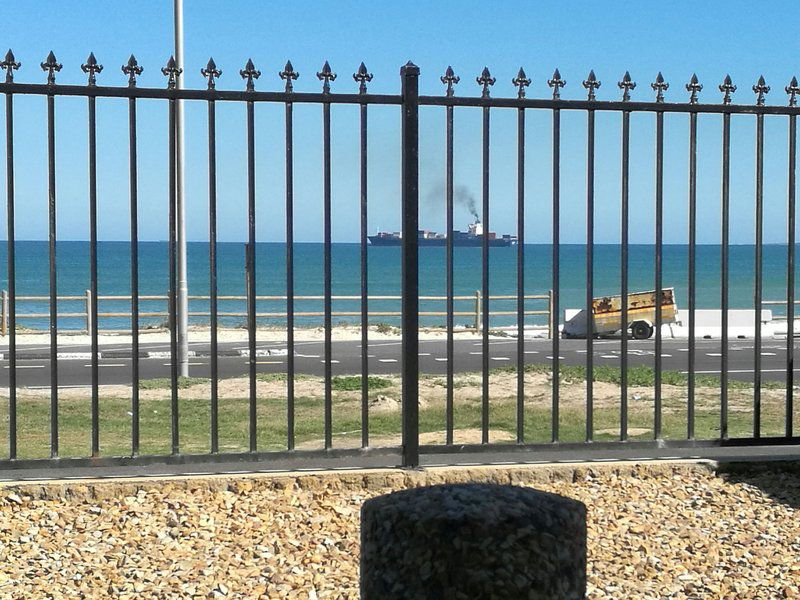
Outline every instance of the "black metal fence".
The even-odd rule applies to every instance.
[[[618,441],[642,449],[672,445],[690,447],[764,443],[795,444],[800,441],[793,430],[794,351],[795,186],[797,98],[800,88],[794,78],[786,88],[788,105],[766,105],[763,77],[754,87],[755,104],[733,104],[735,87],[728,76],[720,87],[722,103],[700,103],[701,84],[692,76],[686,102],[666,102],[668,86],[660,74],[651,85],[656,97],[647,101],[632,101],[635,83],[627,72],[620,82],[621,100],[599,101],[594,93],[601,84],[592,72],[584,82],[586,100],[563,100],[559,93],[566,84],[557,69],[547,83],[552,90],[551,98],[527,98],[525,89],[532,83],[521,68],[513,83],[518,89],[514,98],[495,98],[489,93],[496,80],[486,68],[478,78],[481,97],[459,97],[454,93],[460,78],[449,67],[442,79],[445,95],[419,95],[419,68],[410,62],[400,69],[400,95],[370,94],[366,86],[373,78],[362,63],[353,77],[358,84],[357,93],[334,93],[331,84],[336,78],[327,61],[317,76],[323,85],[320,93],[295,92],[293,82],[299,77],[289,62],[279,76],[285,82],[283,91],[256,91],[260,73],[251,61],[239,72],[245,83],[244,91],[222,90],[216,85],[221,73],[212,59],[201,72],[208,80],[207,90],[177,89],[176,82],[182,71],[172,58],[162,70],[168,81],[165,90],[136,86],[142,70],[133,55],[121,71],[128,76],[127,88],[97,85],[102,67],[91,54],[82,68],[89,78],[86,86],[58,84],[55,76],[62,69],[52,52],[41,65],[47,76],[46,83],[17,83],[13,75],[20,65],[9,51],[1,65],[7,76],[0,90],[5,95],[8,259],[8,455],[0,469],[63,465],[108,465],[333,456],[347,458],[364,453],[397,455],[403,466],[416,466],[423,454],[492,451],[535,451],[555,445],[574,448],[575,444],[560,444],[560,338],[552,335],[550,444],[528,443],[526,434],[525,287],[525,215],[530,203],[525,194],[526,114],[544,110],[552,117],[552,314],[560,315],[561,120],[564,110],[586,114],[586,308],[590,313],[594,291],[596,113],[603,111],[621,114],[621,256],[620,263],[623,322],[627,321],[630,198],[629,193],[631,114],[646,113],[655,116],[655,265],[653,286],[658,298],[663,287],[664,159],[664,114],[679,113],[689,115],[689,240],[687,417],[685,439],[662,439],[662,316],[658,309],[655,325],[653,440],[628,440],[628,336],[620,340],[619,421]],[[420,107],[445,107],[446,215],[448,234],[454,231],[454,114],[457,108],[472,107],[482,110],[482,221],[485,233],[490,231],[490,127],[493,111],[515,110],[517,135],[517,220],[516,435],[514,444],[490,444],[490,250],[488,234],[483,236],[481,258],[482,287],[480,444],[454,444],[455,416],[453,235],[446,236],[446,389],[444,445],[420,445],[419,384],[419,307],[418,248]],[[56,164],[55,127],[57,97],[84,97],[88,104],[91,313],[98,314],[96,103],[105,98],[128,98],[131,291],[131,449],[124,457],[101,453],[102,431],[97,318],[91,321],[91,457],[59,459],[59,393],[56,255]],[[47,103],[49,210],[49,281],[50,333],[49,459],[25,459],[18,450],[27,442],[18,430],[17,331],[15,275],[14,98],[21,95],[45,96]],[[402,231],[402,441],[400,447],[372,448],[369,437],[369,365],[367,252],[368,162],[368,110],[371,105],[397,105],[401,117]],[[178,100],[206,102],[208,113],[208,237],[211,343],[210,374],[210,454],[181,454],[176,328],[176,109]],[[139,269],[138,264],[137,101],[150,98],[168,103],[169,185],[169,318],[171,337],[170,454],[161,456],[140,455]],[[240,455],[221,452],[218,434],[220,412],[218,355],[216,106],[219,102],[242,103],[246,106],[247,220],[248,450]],[[256,240],[256,177],[254,107],[259,102],[285,106],[285,193],[287,362],[285,415],[271,417],[285,420],[285,451],[263,451],[257,440],[258,414],[255,244]],[[319,105],[322,111],[324,254],[324,451],[296,450],[296,375],[295,352],[293,107],[299,103]],[[339,450],[333,444],[331,200],[331,105],[356,105],[360,110],[361,449]],[[728,439],[728,305],[731,118],[742,114],[756,117],[756,245],[753,432],[745,438]],[[722,337],[720,348],[719,437],[695,439],[696,356],[697,122],[703,115],[722,115],[721,293]],[[788,119],[788,223],[785,429],[780,437],[761,437],[761,322],[764,138],[764,117]],[[585,443],[594,441],[594,339],[586,337]]]

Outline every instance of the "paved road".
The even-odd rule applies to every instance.
[[[19,347],[18,386],[48,387],[50,374],[49,345]],[[61,346],[58,363],[59,385],[81,387],[90,384],[89,348],[85,346]],[[102,346],[103,357],[100,361],[100,381],[104,384],[130,384],[130,347],[120,344]],[[369,372],[378,374],[397,373],[400,368],[401,346],[399,341],[374,341],[369,346]],[[142,345],[140,363],[141,378],[146,379],[170,376],[169,346],[162,344]],[[745,380],[753,379],[753,340],[730,341],[729,370],[731,378]],[[333,343],[332,367],[334,374],[358,374],[361,366],[361,348],[358,340]],[[764,340],[762,348],[762,371],[764,378],[777,380],[785,377],[786,353],[785,340]],[[247,372],[246,343],[220,344],[219,368],[221,378],[241,376]],[[298,342],[295,348],[296,372],[319,375],[324,372],[323,342]],[[424,373],[442,374],[446,372],[446,346],[443,340],[422,340],[420,344],[420,368]],[[287,358],[285,343],[258,342],[257,368],[261,372],[285,372]],[[454,366],[456,371],[480,371],[482,357],[480,340],[456,340]],[[696,372],[718,375],[720,367],[720,344],[714,340],[697,340]],[[664,370],[687,370],[687,340],[664,340],[662,358]],[[499,338],[490,340],[490,367],[512,366],[516,360],[516,340]],[[594,357],[595,365],[620,365],[620,340],[595,340]],[[548,364],[553,360],[550,340],[527,340],[525,344],[525,362],[531,364]],[[560,355],[566,365],[586,364],[586,340],[561,340]],[[639,341],[630,340],[629,345],[629,365],[652,365],[654,361],[653,340]],[[208,343],[197,343],[190,346],[195,355],[190,361],[190,376],[209,377]],[[8,365],[7,346],[0,346],[3,355],[0,361],[0,386],[8,383]]]

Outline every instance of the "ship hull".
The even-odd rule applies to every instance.
[[[397,237],[379,236],[368,236],[370,244],[374,246],[402,246],[402,239]],[[454,247],[481,247],[483,242],[482,238],[478,237],[472,238],[454,238],[453,243]],[[447,243],[446,238],[418,238],[418,246],[446,247]],[[516,240],[497,238],[488,240],[489,247],[508,247],[516,245]]]

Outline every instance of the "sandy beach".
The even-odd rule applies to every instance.
[[[42,330],[23,330],[17,332],[16,339],[17,346],[29,346],[49,344],[49,332]],[[369,339],[374,341],[401,340],[401,328],[380,324],[370,326],[368,332]],[[333,326],[331,332],[333,341],[352,341],[361,339],[361,329],[359,325],[339,324]],[[84,331],[66,332],[58,333],[58,346],[82,346],[91,344],[91,336]],[[256,333],[257,341],[286,342],[288,337],[286,327],[259,327]],[[142,330],[139,335],[140,344],[167,344],[171,341],[169,331],[164,329]],[[320,341],[324,340],[325,332],[323,327],[299,327],[294,330],[294,338],[295,342]],[[99,332],[99,345],[119,345],[130,344],[132,340],[131,332]],[[248,338],[247,330],[243,328],[227,328],[218,330],[218,343],[246,342]],[[189,327],[189,343],[210,343],[211,330],[207,327]],[[429,340],[446,339],[446,329],[442,327],[420,327],[419,332],[420,339]],[[480,339],[481,333],[471,328],[455,328],[454,339]],[[546,328],[530,328],[525,331],[531,335],[546,334]],[[501,329],[491,331],[493,337],[504,337],[513,332]],[[8,347],[9,336],[0,337],[0,347]]]

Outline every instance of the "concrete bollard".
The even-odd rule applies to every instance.
[[[361,600],[422,599],[554,599],[567,600],[584,598],[586,589],[586,509],[583,503],[556,495],[522,487],[484,484],[457,484],[410,489],[374,498],[363,504],[361,515]]]

